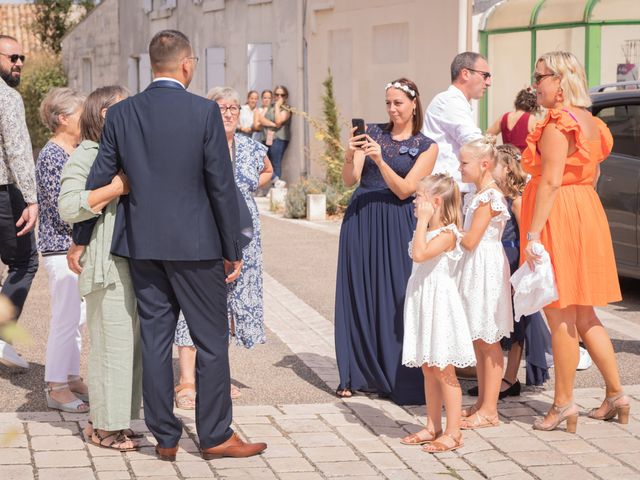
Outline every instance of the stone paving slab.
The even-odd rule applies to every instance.
[[[409,447],[399,444],[399,438],[414,429],[421,420],[403,409],[402,421],[387,411],[396,409],[387,401],[363,396],[327,404],[307,405],[302,419],[294,405],[277,405],[259,412],[249,410],[235,414],[234,427],[244,439],[268,441],[271,447],[262,456],[245,459],[202,460],[197,453],[197,436],[185,425],[185,436],[175,463],[157,461],[150,446],[139,451],[120,454],[88,445],[80,433],[86,425],[86,417],[80,416],[74,421],[64,421],[61,414],[53,421],[40,421],[29,418],[1,422],[0,477],[4,480],[31,478],[72,480],[76,479],[217,478],[329,479],[346,477],[365,478],[492,478],[509,479],[526,478],[549,479],[556,478],[609,479],[640,478],[639,437],[631,427],[639,421],[634,418],[629,426],[599,422],[580,416],[577,436],[561,432],[545,432],[545,439],[532,430],[529,421],[518,423],[503,415],[501,427],[465,433],[465,446],[456,452],[434,455],[421,452],[419,447]],[[368,419],[358,414],[363,403],[395,426],[391,435],[378,437]],[[525,393],[519,399],[517,408],[527,409],[529,401],[540,401],[538,394],[530,395]],[[599,429],[618,433],[611,437],[593,436],[590,432]],[[404,424],[406,414],[414,420]],[[39,435],[43,433],[60,432],[65,434]],[[335,409],[342,413],[325,413]]]

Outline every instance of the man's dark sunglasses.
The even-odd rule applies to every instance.
[[[492,74],[489,72],[477,70],[470,68],[465,68],[468,70],[477,73],[481,75],[485,81],[490,78],[491,78]]]
[[[25,55],[15,54],[10,54],[0,53],[0,55],[6,56],[10,59],[11,63],[15,64],[19,59],[23,64],[26,58]]]

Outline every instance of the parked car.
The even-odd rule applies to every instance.
[[[613,150],[608,158],[601,165],[601,172],[597,185],[597,189],[609,222],[619,275],[640,279],[640,81],[636,82],[624,82],[597,87],[591,90],[593,114],[603,120],[608,126],[614,138]]]

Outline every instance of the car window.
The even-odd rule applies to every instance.
[[[640,156],[640,105],[620,105],[602,108],[596,115],[607,124],[614,138],[613,153],[617,153],[634,156]]]

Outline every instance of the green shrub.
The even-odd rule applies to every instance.
[[[306,218],[306,196],[309,194],[317,194],[322,193],[326,195],[327,213],[331,215],[337,214],[345,209],[353,192],[353,188],[348,189],[334,185],[315,179],[308,179],[302,178],[295,184],[291,185],[288,189],[285,204],[284,216],[287,218]]]
[[[67,79],[59,58],[53,55],[47,56],[43,55],[38,57],[30,58],[22,72],[21,82],[19,88],[25,107],[26,120],[29,131],[34,152],[38,151],[44,146],[51,134],[42,124],[38,111],[41,101],[51,88],[67,85]]]

